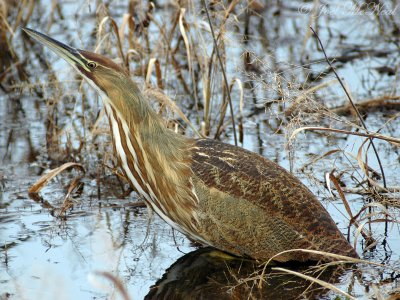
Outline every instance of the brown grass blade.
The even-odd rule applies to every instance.
[[[123,61],[123,65],[126,66],[125,56],[123,52],[120,36],[119,30],[118,26],[116,22],[112,17],[106,16],[101,21],[99,25],[98,31],[100,36],[101,36],[104,26],[105,23],[109,20],[111,24],[111,26],[117,38],[117,43],[119,55],[122,61]]]
[[[349,299],[356,300],[356,298],[345,292],[340,289],[334,285],[319,279],[302,273],[287,269],[278,267],[273,267],[272,270],[279,271],[294,275],[318,284],[323,287],[331,290],[348,298]]]
[[[360,146],[358,150],[356,159],[360,168],[365,175],[367,180],[368,180],[369,185],[374,187],[378,187],[380,186],[379,183],[372,179],[370,175],[370,171],[374,172],[376,174],[377,172],[368,166],[367,161],[366,163],[367,159],[366,157],[365,163],[362,158],[363,151],[363,147],[365,144],[365,143],[369,141],[369,139],[365,139],[363,143]]]
[[[351,263],[370,263],[370,262],[363,260],[355,258],[345,256],[316,250],[302,249],[289,249],[291,250],[286,250],[276,254],[267,261],[264,263],[264,267],[262,272],[260,276],[260,280],[258,286],[260,288],[262,287],[263,277],[264,279],[266,269],[269,264],[277,257],[283,254],[293,252],[302,252],[323,255],[327,257],[333,258],[339,261],[343,261]],[[372,262],[371,264],[376,265],[382,266],[384,265],[377,264]]]
[[[73,203],[74,204],[71,198],[70,197],[71,195],[74,191],[79,189],[82,185],[82,184],[81,180],[82,176],[77,176],[79,177],[74,178],[70,184],[68,188],[67,194],[65,195],[58,217],[61,217],[64,213],[65,215],[66,211],[73,207]]]
[[[148,96],[154,97],[158,101],[164,105],[170,108],[171,110],[176,112],[183,120],[193,131],[198,137],[205,137],[201,134],[200,134],[194,126],[182,111],[176,104],[176,103],[163,93],[161,91],[153,89],[149,89],[144,92]]]
[[[301,170],[303,170],[309,166],[314,164],[318,161],[330,155],[338,152],[342,152],[344,150],[338,149],[333,149],[321,155],[320,155],[312,160],[311,162],[307,163],[301,167]]]
[[[154,66],[157,82],[157,84],[158,88],[163,89],[163,87],[162,74],[159,60],[156,58],[151,58],[149,61],[147,70],[146,75],[145,81],[147,86],[151,86],[150,85],[151,74]]]
[[[34,185],[29,188],[28,193],[29,194],[37,194],[43,187],[47,185],[48,182],[62,172],[68,169],[73,168],[79,169],[84,172],[85,172],[85,170],[82,164],[77,163],[73,162],[69,162],[64,164],[59,167],[52,170],[48,173],[42,176]]]
[[[329,178],[330,180],[334,185],[341,199],[350,218],[353,218],[353,215],[350,207],[343,191],[341,188],[341,187],[338,180],[334,174],[330,173],[329,174]]]
[[[183,38],[187,54],[187,58],[188,64],[189,74],[192,75],[192,65],[191,56],[190,45],[188,37],[186,33],[186,30],[183,23],[183,19],[185,14],[186,9],[185,8],[181,8],[179,18],[179,27],[182,37]]]
[[[126,26],[126,25],[130,24],[132,17],[132,15],[130,14],[126,14],[126,12],[123,16],[121,24],[119,30],[119,38],[122,45],[124,42],[125,34],[124,34]]]
[[[114,285],[120,294],[123,300],[131,300],[131,297],[130,297],[126,288],[121,280],[116,276],[109,272],[96,272],[96,274],[101,276],[111,281]]]
[[[333,175],[335,174],[330,173],[329,175],[329,179],[334,185],[339,195],[350,218],[350,226],[352,223],[357,227],[359,227],[358,223],[354,217],[351,210],[350,206],[340,185],[338,179]],[[371,243],[375,242],[370,233],[365,233],[362,229],[361,233],[363,237],[368,243],[368,244]],[[356,244],[354,244],[354,248],[356,249]]]

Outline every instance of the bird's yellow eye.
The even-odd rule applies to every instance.
[[[95,62],[91,61],[92,62],[88,62],[87,65],[89,68],[93,69],[97,67],[97,64]]]

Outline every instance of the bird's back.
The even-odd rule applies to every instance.
[[[192,153],[192,169],[194,176],[194,185],[199,201],[199,210],[201,234],[211,245],[234,254],[248,256],[258,259],[265,260],[282,251],[299,248],[324,251],[353,257],[357,257],[356,253],[343,236],[328,213],[312,193],[295,177],[284,169],[267,159],[257,154],[235,146],[212,140],[201,139],[196,141],[196,145]],[[298,252],[293,252],[276,257],[278,261],[297,260],[302,261],[321,258]]]

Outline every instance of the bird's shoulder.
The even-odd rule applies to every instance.
[[[266,193],[279,198],[288,194],[288,188],[295,189],[304,190],[312,196],[311,192],[294,176],[279,165],[264,157],[258,154],[240,147],[214,140],[208,139],[197,139],[191,155],[192,161],[191,168],[195,175],[204,182],[207,186],[228,191],[232,194],[242,197],[259,199]]]

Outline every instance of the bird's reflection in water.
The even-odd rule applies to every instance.
[[[259,289],[259,276],[262,271],[262,266],[255,262],[231,257],[212,248],[203,248],[187,254],[179,259],[170,267],[166,271],[162,278],[153,285],[145,299],[241,299],[308,299],[323,298],[330,291],[296,276],[272,270],[272,266],[266,269],[267,280]],[[327,268],[322,272],[307,274],[330,283],[335,283],[343,273],[343,269],[333,268]],[[303,273],[314,266],[286,265],[278,266]]]

